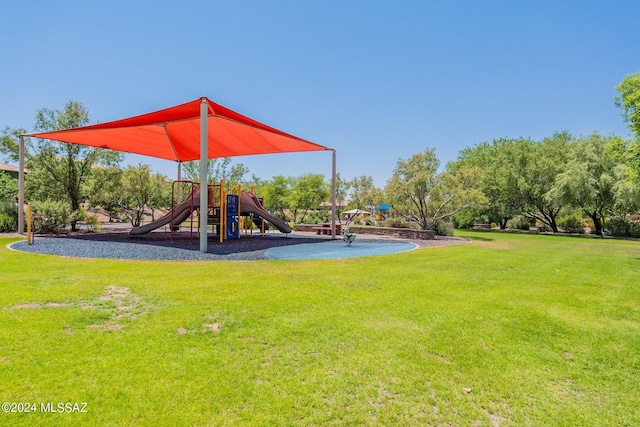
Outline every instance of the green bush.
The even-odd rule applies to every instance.
[[[400,218],[389,218],[381,222],[381,226],[383,227],[394,228],[411,228]]]
[[[510,219],[507,223],[507,228],[522,230],[529,230],[531,226],[531,222],[529,218],[528,218],[524,216],[520,215]]]
[[[456,213],[453,217],[453,223],[455,228],[460,229],[472,229],[475,223],[483,223],[487,220],[483,218],[479,219],[474,210],[470,209],[466,209]]]
[[[85,222],[86,222],[89,232],[99,231],[97,232],[102,231],[102,223],[98,220],[98,216],[96,215],[87,215]]]
[[[375,226],[376,224],[376,222],[374,218],[370,216],[364,219],[365,225],[370,226]]]
[[[640,237],[640,222],[636,221],[631,221],[624,217],[615,217],[608,220],[605,226],[607,233],[612,236],[621,237],[632,237],[636,238]]]
[[[15,218],[4,213],[0,213],[0,233],[15,232],[17,229],[17,218]]]
[[[327,211],[315,211],[309,213],[305,222],[309,224],[317,224],[321,223],[330,222],[331,218]]]
[[[70,225],[70,217],[68,205],[66,203],[59,201],[49,201],[35,202],[33,204],[34,226],[37,233],[61,233],[65,231],[67,226]]]
[[[18,209],[16,205],[7,201],[0,201],[0,232],[13,232],[17,231],[18,227]]]
[[[552,231],[551,227],[546,224],[540,224],[537,228],[538,232],[543,233],[550,232]]]
[[[99,221],[97,215],[92,215],[87,211],[83,209],[79,209],[81,210],[75,212],[71,214],[70,221],[75,217],[78,222],[84,223],[88,232],[102,231],[102,225]]]
[[[439,236],[453,236],[453,223],[441,220],[436,221],[436,222],[433,227],[433,231],[435,231],[435,234]]]
[[[18,179],[14,178],[7,173],[0,171],[0,200],[8,202],[16,200],[18,196]]]
[[[576,213],[562,217],[557,220],[558,227],[564,230],[564,232],[569,233],[584,234],[585,231],[583,218],[579,214]]]

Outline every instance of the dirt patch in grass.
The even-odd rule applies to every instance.
[[[104,324],[92,324],[87,326],[88,328],[99,329],[103,330],[116,331],[120,330],[124,328],[124,325],[119,323],[106,323]]]
[[[474,244],[484,247],[495,249],[501,249],[505,250],[512,249],[510,245],[503,242],[490,241],[474,240]]]
[[[202,325],[203,327],[208,329],[215,333],[219,332],[221,328],[221,324],[217,322],[213,322],[215,323],[206,323]]]
[[[39,303],[26,303],[18,305],[9,308],[13,309],[25,309],[40,308],[44,306],[43,304]]]
[[[145,302],[139,297],[131,292],[130,288],[114,286],[109,286],[105,290],[99,297],[89,300],[83,300],[79,302],[56,302],[38,303],[34,302],[26,303],[10,307],[12,309],[66,308],[78,308],[82,310],[94,310],[99,312],[104,320],[100,322],[87,325],[88,328],[114,331],[123,329],[125,325],[124,321],[130,319],[134,319],[141,315],[145,314],[151,310],[153,306]]]
[[[72,305],[71,303],[60,303],[56,302],[40,303],[31,302],[10,307],[12,309],[23,309],[42,308],[46,308],[50,307],[55,308],[63,308]]]
[[[182,335],[192,333],[211,333],[218,334],[221,330],[224,324],[222,321],[216,321],[218,318],[218,316],[208,316],[206,321],[199,326],[200,327],[186,328],[182,327],[177,329],[178,335]]]
[[[86,308],[106,311],[109,316],[109,321],[92,324],[87,327],[114,331],[122,329],[125,325],[120,321],[128,319],[134,319],[141,315],[145,314],[150,310],[151,306],[145,303],[136,295],[131,292],[129,288],[123,287],[109,286],[105,291],[97,300],[85,302]]]

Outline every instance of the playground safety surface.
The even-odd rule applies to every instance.
[[[216,236],[208,236],[208,253],[199,252],[199,240],[196,236],[180,235],[172,237],[166,232],[153,232],[143,236],[131,236],[125,232],[105,232],[103,233],[82,233],[63,236],[37,236],[33,245],[27,245],[26,241],[17,242],[11,245],[11,249],[35,253],[84,258],[100,258],[146,260],[253,260],[276,259],[321,259],[359,257],[395,253],[427,246],[440,246],[466,242],[460,239],[443,239],[420,242],[414,242],[402,239],[379,238],[375,236],[361,236],[349,247],[341,239],[334,240],[327,236],[317,236],[310,233],[295,232],[289,235],[277,234],[242,236],[237,240],[228,240],[221,244]]]

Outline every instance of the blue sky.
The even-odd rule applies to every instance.
[[[0,69],[0,126],[32,128],[36,111],[44,107],[61,110],[68,100],[84,102],[94,122],[104,122],[153,111],[205,96],[241,113],[292,134],[337,149],[338,170],[343,177],[372,176],[377,186],[385,186],[399,157],[404,159],[433,146],[443,164],[455,159],[460,149],[500,137],[542,138],[562,129],[578,135],[597,132],[631,136],[613,101],[616,86],[626,75],[640,71],[637,19],[640,14],[640,2],[635,0],[581,1],[317,1],[210,1],[114,0],[107,2],[76,1],[4,0],[0,21],[0,49],[4,61]],[[298,176],[310,172],[331,175],[331,155],[323,152],[245,157],[233,159],[246,165],[252,174],[267,179],[275,175]],[[175,179],[176,163],[128,155],[127,163],[147,162],[154,169]]]

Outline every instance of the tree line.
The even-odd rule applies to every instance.
[[[337,175],[336,194],[339,208],[366,210],[383,203],[389,204],[396,224],[411,223],[418,227],[446,233],[451,223],[458,227],[469,227],[481,222],[505,228],[514,221],[524,227],[535,224],[542,230],[558,232],[560,228],[568,229],[585,218],[597,236],[614,229],[615,234],[640,235],[640,226],[630,220],[630,215],[640,211],[640,72],[626,77],[616,88],[615,102],[636,138],[627,139],[614,135],[593,134],[577,136],[563,130],[538,141],[527,138],[499,138],[463,149],[455,160],[446,164],[442,171],[433,147],[398,162],[384,188],[377,188],[369,175],[346,180]],[[105,209],[111,220],[128,221],[135,226],[140,225],[146,212],[169,208],[171,204],[172,184],[165,176],[152,172],[147,165],[122,167],[123,155],[113,151],[43,140],[27,139],[25,156],[27,164],[25,191],[28,200],[49,217],[63,216],[59,222],[69,224],[74,231],[78,221],[88,218],[82,206],[85,201]],[[322,174],[307,174],[300,177],[275,176],[267,180],[254,176],[246,178],[249,171],[242,163],[234,164],[227,158],[209,160],[207,174],[209,183],[226,182],[229,189],[239,186],[264,197],[266,208],[282,219],[295,223],[327,221],[329,217],[326,207],[331,196],[329,181]],[[49,131],[83,126],[89,124],[89,114],[83,104],[71,101],[61,111],[44,108],[37,112],[34,130]],[[0,230],[14,226],[17,180],[0,172]],[[6,160],[17,162],[18,136],[26,130],[6,127],[0,138],[0,153]],[[199,162],[189,162],[182,165],[185,179],[199,182]]]

